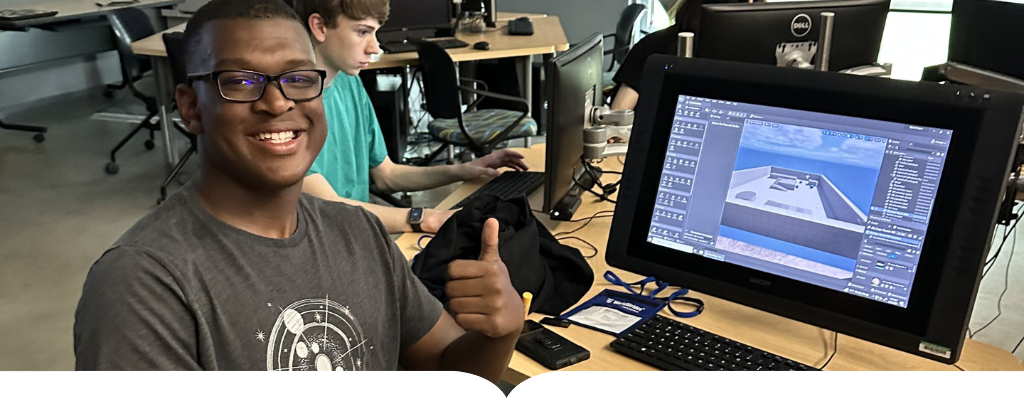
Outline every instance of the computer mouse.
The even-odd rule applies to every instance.
[[[479,50],[489,50],[490,46],[489,42],[483,41],[479,42],[478,42],[473,45],[474,49]]]

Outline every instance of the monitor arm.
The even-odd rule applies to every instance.
[[[939,73],[947,79],[955,82],[988,89],[1020,93],[1024,93],[1024,80],[960,63],[952,62],[948,62],[939,66]]]
[[[583,158],[586,161],[600,160],[609,157],[626,155],[635,113],[631,110],[623,110],[613,111],[606,107],[596,107],[591,110],[589,122],[592,126],[584,129],[583,140],[584,145]],[[615,143],[608,143],[612,139]]]

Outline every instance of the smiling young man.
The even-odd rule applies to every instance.
[[[378,188],[387,193],[424,190],[485,176],[498,176],[498,168],[509,167],[518,170],[527,170],[521,154],[508,150],[500,150],[482,158],[464,164],[428,167],[415,167],[393,163],[387,155],[382,133],[367,93],[357,75],[369,66],[373,55],[380,53],[375,33],[388,17],[389,0],[296,0],[293,5],[312,36],[319,67],[327,72],[326,86],[323,99],[329,126],[327,141],[304,183],[305,192],[325,199],[360,205],[379,217],[390,232],[436,232],[453,212],[429,209],[422,210],[422,223],[416,218],[420,211],[368,204],[370,181]]]
[[[177,86],[176,97],[184,123],[199,138],[200,176],[131,228],[95,263],[87,277],[76,314],[74,339],[77,369],[184,370],[396,370],[459,370],[497,381],[507,365],[523,322],[523,307],[498,256],[498,222],[489,220],[484,230],[479,261],[454,261],[449,268],[449,312],[444,311],[417,279],[379,221],[363,209],[302,194],[303,180],[327,135],[321,95],[324,73],[316,69],[313,49],[298,16],[280,0],[214,0],[197,11],[186,31],[189,84]]]

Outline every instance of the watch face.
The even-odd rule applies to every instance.
[[[409,214],[409,221],[412,222],[418,222],[422,220],[423,216],[423,209],[421,208],[411,208]]]

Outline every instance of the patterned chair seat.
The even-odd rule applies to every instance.
[[[523,113],[514,111],[498,109],[486,109],[463,114],[464,123],[468,131],[476,142],[481,143],[488,142],[500,133],[517,119]],[[427,125],[431,135],[461,144],[469,143],[459,127],[458,119],[434,119]],[[536,121],[530,117],[526,117],[519,125],[510,132],[509,137],[515,138],[533,136],[537,134],[538,126]]]

